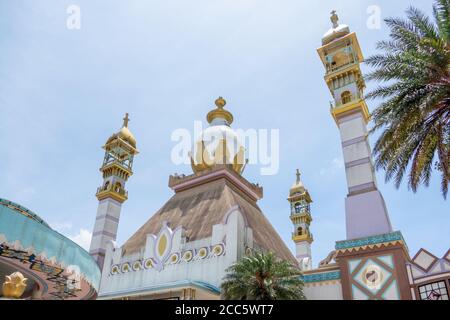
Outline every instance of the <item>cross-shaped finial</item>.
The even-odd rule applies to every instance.
[[[124,118],[123,119],[124,123],[123,121],[123,127],[128,127],[129,118],[129,114],[127,113],[126,113]]]
[[[297,184],[300,180],[300,174],[301,176],[299,169],[296,169],[296,174],[297,180],[296,178],[297,182]]]
[[[339,18],[335,10],[334,9],[331,13],[331,15],[330,19],[333,24],[333,28],[336,28],[340,25],[338,24]]]

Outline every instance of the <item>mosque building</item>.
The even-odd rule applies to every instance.
[[[339,131],[345,166],[347,193],[345,200],[346,239],[337,240],[333,249],[314,267],[312,250],[314,223],[313,197],[301,179],[301,172],[297,170],[295,181],[288,193],[285,219],[290,218],[295,252],[290,251],[257,204],[263,197],[263,188],[245,178],[243,172],[247,162],[244,145],[232,127],[233,117],[221,96],[215,102],[215,106],[206,116],[209,126],[201,134],[190,157],[192,173],[188,175],[175,174],[168,177],[168,185],[174,193],[123,245],[115,246],[123,204],[129,199],[126,185],[133,174],[134,159],[139,153],[136,139],[129,128],[129,117],[126,113],[121,129],[108,138],[104,146],[104,158],[100,169],[102,181],[96,192],[98,206],[89,253],[52,229],[35,213],[13,202],[0,199],[0,277],[6,279],[0,291],[0,297],[35,299],[183,299],[221,299],[220,287],[228,267],[254,252],[272,252],[279,258],[297,266],[301,270],[306,298],[313,300],[365,300],[369,299],[404,300],[448,300],[450,284],[450,249],[441,259],[422,248],[412,258],[401,232],[391,225],[387,205],[377,186],[367,128],[370,116],[364,97],[365,82],[360,66],[363,56],[356,34],[338,20],[334,10],[331,17],[332,27],[323,37],[321,47],[316,50],[325,68],[325,81],[333,98],[330,111]]]
[[[302,181],[298,169],[295,182],[289,191],[290,216],[293,226],[292,240],[295,244],[295,256],[290,252],[256,203],[264,196],[262,187],[245,179],[242,174],[246,163],[244,147],[231,127],[233,116],[225,107],[226,101],[220,97],[215,101],[216,107],[206,115],[209,125],[196,144],[196,151],[191,159],[193,173],[189,175],[170,175],[169,186],[175,194],[119,248],[115,246],[122,203],[127,200],[126,182],[132,174],[133,157],[137,154],[136,140],[128,128],[128,114],[120,131],[109,138],[105,145],[105,158],[101,168],[103,183],[96,193],[99,203],[90,252],[103,269],[98,299],[219,299],[221,283],[227,268],[244,256],[256,251],[274,252],[279,258],[296,264],[302,271],[307,299],[387,299],[391,300],[430,299],[448,299],[450,272],[450,250],[440,259],[422,248],[412,259],[402,234],[393,228],[383,196],[378,190],[367,131],[367,126],[370,116],[364,97],[365,82],[360,67],[363,57],[356,35],[347,25],[340,24],[334,10],[331,17],[332,27],[322,38],[322,46],[317,50],[325,69],[325,81],[334,99],[330,110],[339,130],[344,158],[348,192],[345,199],[346,239],[336,242],[334,250],[314,269],[312,259],[313,226],[312,197]],[[222,137],[211,141],[204,137],[211,136]]]
[[[246,180],[242,175],[245,163],[243,146],[237,135],[231,128],[233,116],[225,107],[226,101],[219,97],[215,102],[216,108],[206,115],[210,126],[203,131],[197,144],[195,156],[191,158],[193,175],[173,175],[169,177],[169,186],[175,194],[140,228],[120,248],[115,248],[111,240],[115,240],[119,221],[121,204],[126,200],[125,181],[132,174],[131,165],[136,146],[135,139],[127,127],[127,120],[118,133],[109,138],[105,146],[105,160],[102,167],[104,182],[97,194],[99,204],[90,252],[103,268],[99,299],[217,299],[220,295],[220,285],[226,269],[242,257],[255,251],[273,251],[281,258],[296,264],[295,258],[257,205],[257,201],[263,197],[263,188]],[[127,173],[122,174],[123,161],[127,161]],[[206,137],[218,137],[213,140]],[[117,166],[117,170],[110,169]]]

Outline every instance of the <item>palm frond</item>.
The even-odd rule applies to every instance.
[[[303,283],[300,278],[301,274],[299,269],[285,261],[280,260],[272,253],[256,253],[252,256],[248,257],[244,257],[227,269],[227,273],[221,286],[222,291],[222,295],[225,299],[242,300],[300,300],[305,299],[303,292]]]
[[[369,132],[373,134],[378,131],[382,131],[374,146],[375,165],[377,169],[384,169],[386,181],[394,180],[396,187],[400,186],[408,169],[408,187],[416,193],[420,185],[428,186],[433,172],[433,162],[437,158],[436,169],[441,175],[441,189],[444,199],[448,192],[450,160],[450,48],[449,41],[450,19],[450,0],[436,0],[434,7],[434,22],[420,11],[412,7],[406,11],[407,19],[391,18],[385,20],[390,30],[390,39],[378,43],[377,48],[382,52],[366,59],[366,63],[374,69],[366,79],[388,84],[380,85],[367,95],[368,99],[382,98],[383,102],[372,112],[373,126]]]

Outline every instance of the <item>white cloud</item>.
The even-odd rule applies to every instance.
[[[54,222],[50,224],[51,228],[57,231],[62,234],[63,234],[71,240],[75,242],[83,248],[89,251],[90,243],[92,238],[92,234],[88,229],[80,228],[78,232],[74,234],[73,225],[71,222]]]
[[[329,163],[326,168],[321,168],[320,172],[319,172],[321,176],[334,174],[338,171],[342,170],[344,167],[344,162],[342,158],[340,157],[334,157]]]
[[[61,233],[64,233],[64,231],[68,231],[72,229],[72,224],[68,222],[61,223],[59,222],[53,222],[55,223],[50,223],[51,228]]]
[[[92,233],[89,231],[85,229],[81,228],[77,234],[73,236],[69,236],[70,239],[75,242],[79,245],[86,250],[89,250],[90,243],[92,238]]]
[[[342,159],[343,158],[336,157],[334,159],[333,157],[332,164],[334,169],[342,169],[344,167],[344,163]]]

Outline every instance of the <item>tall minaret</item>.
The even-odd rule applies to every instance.
[[[106,244],[111,240],[115,241],[116,239],[122,203],[127,200],[128,195],[125,189],[125,183],[132,174],[133,157],[139,152],[136,148],[136,141],[133,135],[128,128],[129,117],[127,112],[124,119],[123,126],[120,131],[109,138],[103,148],[105,151],[105,155],[102,166],[100,170],[103,176],[103,185],[97,189],[96,196],[99,202],[92,239],[89,252],[97,261],[101,269],[102,268],[106,249]]]
[[[364,97],[365,82],[359,65],[364,59],[355,33],[350,33],[349,27],[338,23],[338,17],[334,10],[331,17],[332,27],[322,38],[322,46],[317,50],[326,69],[325,80],[335,101],[331,103],[331,113],[339,129],[341,139],[344,158],[348,190],[348,194],[345,202],[347,239],[351,239],[392,232],[392,229],[385,203],[381,194],[378,190],[372,160],[371,150],[368,142],[367,129],[367,124],[369,120],[369,112]]]
[[[288,200],[291,206],[291,212],[290,217],[294,227],[294,231],[292,235],[292,238],[296,246],[296,257],[299,263],[299,267],[303,270],[308,270],[312,269],[311,248],[311,244],[313,240],[313,237],[310,231],[310,224],[312,220],[310,212],[310,204],[312,200],[307,189],[304,186],[300,179],[300,173],[297,168],[296,177],[296,181],[290,189]]]

